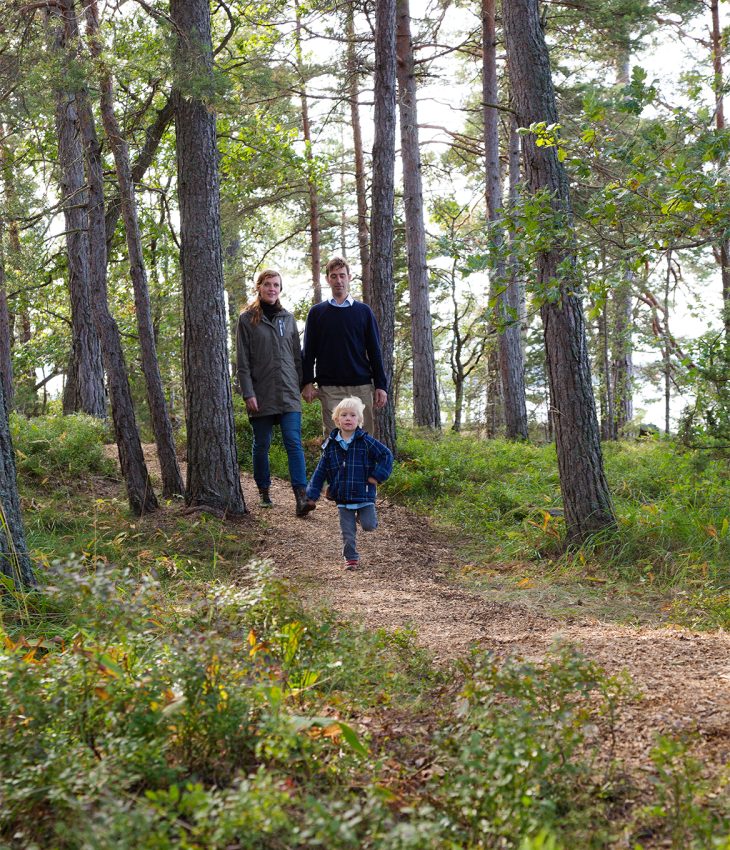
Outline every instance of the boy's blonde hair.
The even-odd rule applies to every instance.
[[[332,411],[332,418],[335,424],[339,424],[338,420],[340,413],[346,410],[351,410],[356,412],[358,417],[358,425],[362,426],[364,422],[364,415],[365,405],[359,397],[347,397],[341,400]]]

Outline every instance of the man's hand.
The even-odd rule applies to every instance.
[[[302,389],[302,396],[307,403],[313,402],[317,397],[317,391],[313,383],[310,383],[305,385]]]
[[[385,390],[380,389],[376,389],[374,397],[374,405],[375,409],[380,409],[384,408],[387,403],[387,394]]]
[[[245,398],[246,408],[249,413],[257,413],[259,409],[258,406],[257,400],[255,396],[251,397]]]

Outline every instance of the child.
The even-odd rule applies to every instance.
[[[337,503],[344,546],[343,551],[346,569],[358,568],[360,560],[356,547],[356,524],[358,520],[363,531],[373,531],[378,525],[375,506],[376,486],[386,480],[392,472],[393,457],[389,449],[362,429],[364,405],[360,398],[352,396],[341,400],[332,412],[332,417],[336,427],[322,445],[322,456],[307,488],[306,495],[312,504],[318,499],[325,480],[328,484],[327,497]]]

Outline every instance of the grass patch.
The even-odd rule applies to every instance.
[[[11,434],[15,450],[18,474],[46,482],[51,481],[72,482],[80,476],[95,473],[113,478],[117,477],[115,463],[104,455],[103,445],[111,439],[106,424],[101,420],[82,414],[28,418],[12,412],[10,419]]]
[[[650,599],[661,595],[668,617],[698,627],[730,627],[730,508],[730,469],[725,459],[689,452],[669,442],[604,444],[605,463],[618,521],[618,528],[589,540],[584,546],[566,553],[563,546],[564,526],[560,511],[562,506],[554,447],[481,440],[450,434],[435,438],[405,433],[402,439],[401,459],[387,487],[390,497],[432,515],[439,526],[458,533],[466,558],[478,566],[514,564],[516,580],[540,585],[547,575],[549,583],[574,582],[584,583],[583,597],[590,596],[597,584],[631,589]],[[506,585],[508,571],[503,570],[497,584]]]
[[[631,688],[572,651],[559,649],[539,664],[515,658],[503,664],[477,652],[446,671],[434,668],[409,631],[371,633],[339,621],[326,612],[305,613],[264,562],[249,561],[246,527],[207,518],[153,517],[130,523],[122,497],[97,500],[82,488],[62,492],[30,480],[23,498],[37,507],[29,526],[42,583],[40,592],[3,594],[0,611],[0,846],[14,850],[49,847],[59,850],[228,850],[233,847],[269,850],[321,847],[342,850],[554,850],[668,846],[680,850],[730,846],[730,809],[722,782],[706,776],[691,755],[691,741],[658,739],[649,773],[635,786],[615,760],[610,744]]]

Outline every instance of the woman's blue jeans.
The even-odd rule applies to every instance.
[[[253,432],[253,441],[252,452],[254,481],[259,489],[269,488],[271,483],[269,453],[274,425],[279,424],[285,449],[287,453],[290,481],[293,487],[307,487],[307,482],[305,461],[301,437],[301,412],[289,412],[283,414],[254,417],[250,419]]]

